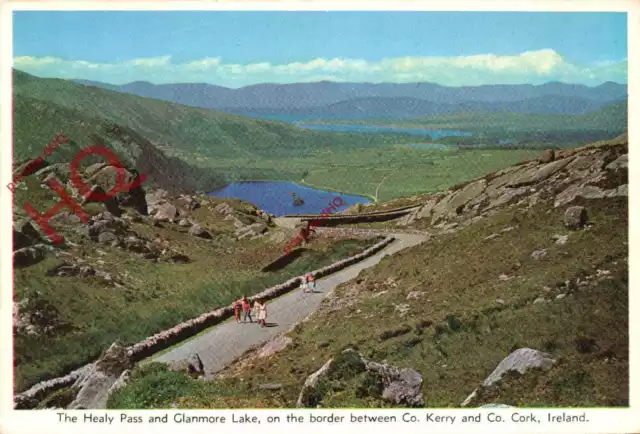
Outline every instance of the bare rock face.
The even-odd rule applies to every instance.
[[[547,371],[554,365],[555,361],[550,354],[527,348],[522,348],[513,352],[499,363],[493,372],[484,380],[483,386],[488,387],[498,382],[507,371],[516,371],[523,375],[528,369],[537,368]]]
[[[484,381],[481,387],[474,390],[465,400],[460,406],[465,407],[472,403],[476,399],[483,388],[489,388],[499,382],[505,374],[511,371],[516,371],[521,374],[525,374],[529,370],[535,368],[547,371],[553,367],[555,360],[550,354],[527,348],[520,348],[510,354],[500,362],[494,370]]]
[[[117,343],[114,343],[91,368],[87,370],[82,377],[77,380],[76,384],[80,389],[74,401],[69,405],[69,409],[99,409],[106,408],[107,399],[112,388],[120,378],[123,373],[131,368],[132,364],[127,354],[126,349]]]
[[[172,362],[168,364],[170,370],[184,372],[192,376],[197,377],[205,375],[204,366],[198,354],[196,353],[191,353],[187,358],[178,361]]]
[[[564,216],[564,222],[566,227],[573,230],[579,229],[585,226],[588,220],[588,214],[585,208],[581,206],[572,206],[567,209]]]

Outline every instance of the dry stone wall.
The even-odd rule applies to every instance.
[[[200,332],[229,318],[233,315],[233,304],[201,315],[152,336],[127,348],[126,352],[132,362],[137,362],[186,339]],[[72,385],[94,364],[88,364],[66,375],[38,383],[26,391],[14,396],[14,408],[22,409],[35,407],[40,399],[52,392]],[[386,238],[358,254],[313,271],[314,279],[331,274],[356,263],[378,252],[395,240],[394,236],[387,236]],[[258,299],[270,300],[299,287],[300,283],[300,277],[295,277],[265,290],[248,298],[251,302]]]

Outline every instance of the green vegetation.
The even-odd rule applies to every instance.
[[[326,302],[316,315],[289,334],[294,340],[290,346],[269,358],[252,360],[250,364],[233,365],[225,371],[219,387],[237,388],[229,400],[217,393],[208,395],[185,393],[178,403],[194,407],[255,407],[261,383],[282,383],[278,398],[284,407],[293,407],[306,377],[345,348],[352,347],[367,357],[394,365],[418,370],[423,375],[425,403],[429,407],[456,407],[493,371],[504,357],[517,348],[527,347],[550,352],[558,362],[549,372],[505,377],[498,388],[485,391],[475,404],[497,402],[518,406],[628,406],[628,288],[627,199],[605,199],[586,202],[593,226],[589,230],[571,233],[566,245],[554,244],[552,235],[566,233],[562,223],[563,209],[549,209],[548,204],[541,203],[530,209],[509,209],[456,233],[441,236],[381,261],[378,267],[363,271],[356,281],[338,286],[334,302]],[[358,374],[344,380],[329,378],[323,388],[322,407],[388,406],[376,398],[377,385]],[[532,259],[531,251],[547,248],[548,254],[542,259]],[[484,239],[508,226],[515,228],[494,239]],[[409,311],[403,315],[393,306],[407,303]],[[424,292],[421,297],[407,300],[407,294],[414,291]],[[539,296],[548,299],[545,303],[533,303]],[[503,274],[510,276],[506,281],[497,278]]]
[[[165,240],[173,250],[189,257],[191,262],[182,264],[150,261],[125,250],[107,245],[98,247],[73,231],[64,231],[63,255],[49,255],[44,261],[26,268],[16,268],[14,276],[14,300],[29,299],[24,311],[38,311],[42,323],[50,327],[50,333],[35,335],[18,334],[14,340],[16,389],[21,390],[40,380],[62,374],[96,357],[116,339],[130,344],[207,311],[229,304],[238,296],[255,294],[267,287],[357,253],[372,244],[374,240],[365,241],[345,239],[332,242],[321,238],[306,247],[300,256],[280,270],[266,273],[259,270],[281,254],[281,245],[268,239],[236,241],[233,237],[233,224],[212,213],[210,207],[203,206],[190,214],[217,236],[215,241],[199,239],[171,226],[159,227],[142,222],[132,223],[131,227],[140,237]],[[84,264],[108,272],[121,283],[110,286],[97,276],[81,277],[50,277],[48,271],[62,264],[68,256],[80,258]],[[20,203],[28,199],[44,209],[51,197],[45,198],[44,191],[38,191],[39,186],[32,185],[31,195],[27,196],[28,191],[17,191],[16,202]],[[224,200],[235,205],[242,219],[243,206],[240,201]],[[221,203],[219,199],[201,198],[202,203]],[[103,209],[99,206],[86,208],[93,214]],[[29,178],[29,184],[37,184],[36,178]]]
[[[151,185],[166,181],[166,173],[172,168],[171,185],[209,191],[228,182],[247,180],[290,180],[345,193],[364,195],[381,201],[444,189],[455,184],[536,156],[539,151],[534,149],[506,150],[449,150],[410,149],[402,145],[416,142],[416,136],[396,134],[338,133],[320,132],[298,128],[289,124],[231,115],[79,85],[63,80],[38,78],[15,70],[14,75],[14,156],[19,160],[35,157],[57,133],[62,132],[70,141],[59,148],[48,161],[68,161],[80,149],[90,144],[103,143],[112,148],[123,161],[134,163],[140,171],[149,175]],[[484,119],[480,129],[501,119],[501,117]],[[470,139],[457,137],[442,139],[448,141]],[[506,133],[496,132],[496,139],[505,137]],[[521,117],[520,124],[527,124],[527,115]],[[462,124],[450,128],[464,128]]]

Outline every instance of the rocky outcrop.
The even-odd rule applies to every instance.
[[[111,388],[120,378],[123,372],[131,368],[132,364],[126,352],[125,348],[115,342],[102,356],[98,361],[89,368],[75,381],[74,386],[80,389],[75,399],[69,406],[70,409],[97,409],[106,408],[107,401]]]
[[[205,375],[205,371],[204,366],[200,358],[197,353],[191,353],[184,359],[178,361],[172,362],[168,364],[170,370],[183,372],[187,374],[197,378]]]
[[[507,168],[468,183],[439,195],[427,198],[422,205],[397,221],[398,226],[413,226],[422,220],[421,226],[431,226],[441,232],[451,232],[497,212],[502,208],[513,206],[532,206],[542,200],[552,200],[554,207],[566,206],[580,198],[587,200],[628,196],[628,144],[626,138],[622,137],[612,141],[571,150],[554,151],[548,150],[539,159]],[[457,222],[457,226],[448,226]]]
[[[37,244],[30,247],[24,247],[14,251],[13,254],[13,264],[15,268],[21,268],[30,266],[42,261],[45,257],[47,250],[45,245],[41,244]]]
[[[213,238],[212,234],[208,231],[204,229],[198,224],[194,224],[189,230],[189,235],[201,238],[209,239]]]
[[[569,208],[565,211],[564,220],[565,226],[570,229],[574,230],[579,229],[585,226],[588,221],[588,215],[587,211],[584,207],[580,206],[574,206]]]
[[[118,179],[123,179],[123,184],[127,185],[134,182],[138,175],[135,171],[129,170],[124,168],[107,165],[101,168],[91,175],[88,180],[88,184],[100,186],[104,191],[109,192],[115,187]],[[130,189],[121,191],[115,194],[115,198],[119,206],[133,208],[141,214],[145,215],[148,214],[148,207],[144,190],[141,185]]]
[[[296,403],[297,407],[315,407],[321,400],[324,391],[317,386],[326,377],[341,377],[336,379],[348,380],[352,378],[341,378],[346,375],[350,377],[359,373],[367,373],[374,377],[382,389],[380,398],[395,405],[401,405],[413,407],[425,405],[421,389],[423,378],[416,370],[409,368],[400,368],[391,365],[379,363],[368,359],[351,349],[347,349],[338,357],[330,359],[317,371],[310,375],[305,381]]]
[[[511,371],[515,371],[520,374],[524,374],[531,369],[538,369],[546,371],[553,367],[555,360],[550,354],[527,348],[522,348],[513,352],[500,362],[493,372],[485,379],[481,387],[473,391],[460,406],[464,407],[470,405],[481,393],[483,388],[488,388],[497,384],[505,374]]]

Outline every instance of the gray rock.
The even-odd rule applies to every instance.
[[[568,240],[569,235],[555,235],[552,238],[555,240],[555,244],[562,245],[566,244]]]
[[[542,297],[538,297],[540,298],[535,299],[533,303],[534,305],[538,304],[542,304],[546,303],[546,300]]]
[[[179,224],[180,227],[188,227],[192,226],[191,222],[187,219],[181,219],[178,224]]]
[[[566,294],[562,293],[564,294],[559,294],[556,296],[556,300],[560,300],[565,298],[568,295]]]
[[[446,196],[433,207],[432,224],[436,223],[443,218],[453,217],[461,213],[465,205],[481,194],[485,189],[487,184],[484,178],[470,183],[458,190]]]
[[[565,212],[564,217],[564,223],[566,227],[572,230],[580,229],[585,226],[588,221],[588,215],[587,211],[584,207],[580,206],[573,206],[568,208]]]
[[[606,168],[608,170],[614,170],[612,171],[618,170],[623,168],[626,169],[628,168],[628,154],[624,154],[620,156],[615,160],[607,165]]]
[[[105,408],[110,391],[112,387],[120,378],[122,373],[131,368],[132,364],[125,348],[114,342],[92,367],[88,368],[87,370],[76,382],[80,389],[74,401],[69,405],[69,409],[100,409]]]
[[[542,250],[537,250],[531,253],[531,258],[535,260],[538,260],[542,258],[547,255],[548,251],[547,249],[540,249]]]
[[[566,158],[529,169],[520,174],[518,178],[508,184],[508,187],[518,187],[531,185],[542,181],[561,170],[573,160],[572,158]]]
[[[170,370],[184,372],[194,377],[197,377],[205,374],[204,366],[198,354],[196,353],[191,353],[184,359],[172,362],[168,364]]]
[[[480,408],[516,408],[516,407],[504,404],[496,403],[489,403],[491,404],[486,404],[479,407]]]
[[[14,222],[14,230],[22,234],[32,241],[37,242],[41,240],[42,238],[40,234],[36,228],[33,222],[29,219],[22,219]]]
[[[311,391],[317,384],[320,379],[326,376],[333,361],[333,358],[331,358],[318,370],[307,377],[298,397],[296,405],[299,408],[305,407],[311,405],[305,399],[309,391]]]
[[[490,201],[489,205],[485,209],[489,210],[506,205],[508,205],[514,202],[529,193],[529,189],[525,187],[518,188],[510,188],[504,189],[502,194],[496,198]]]
[[[30,247],[25,247],[17,250],[13,252],[13,264],[15,268],[19,268],[26,267],[33,265],[44,260],[47,251],[44,245],[40,244],[35,245]]]
[[[606,197],[605,191],[599,187],[591,185],[574,185],[569,187],[556,196],[554,203],[554,207],[562,206],[573,202],[576,198],[593,199],[598,199]]]
[[[510,371],[516,371],[523,375],[528,370],[532,368],[538,368],[544,370],[548,370],[554,365],[555,361],[550,354],[545,353],[529,348],[522,348],[515,351],[501,361],[494,371],[484,380],[483,386],[488,387],[498,382],[504,374]]]
[[[555,157],[555,151],[552,149],[548,149],[543,152],[543,155],[539,158],[539,162],[545,164],[554,161]]]
[[[98,239],[99,243],[104,244],[110,244],[117,239],[116,235],[112,232],[102,232],[98,237]]]
[[[206,230],[202,228],[199,224],[194,224],[189,230],[189,235],[207,239],[210,239],[214,237]]]
[[[262,358],[270,356],[282,350],[294,341],[290,337],[282,335],[269,342],[263,346],[258,354],[258,358]]]
[[[156,212],[153,217],[154,221],[162,221],[173,222],[178,216],[178,211],[176,207],[169,203],[164,203],[158,207]]]
[[[382,394],[382,398],[397,405],[421,406],[424,405],[424,399],[420,390],[422,383],[422,376],[416,370],[409,368],[400,368],[393,366],[379,363],[363,358],[361,358],[367,370],[381,378],[385,387]]]

